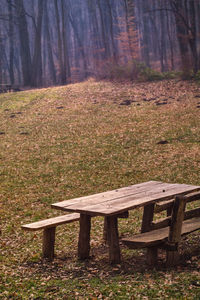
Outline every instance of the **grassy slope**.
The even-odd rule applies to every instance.
[[[0,95],[0,209],[2,229],[0,256],[0,298],[27,299],[72,299],[86,297],[93,299],[99,298],[120,299],[141,298],[145,297],[156,298],[200,297],[200,292],[197,282],[199,278],[199,268],[198,255],[189,261],[185,260],[185,265],[166,272],[161,265],[157,272],[146,268],[143,251],[132,251],[122,248],[123,260],[121,265],[112,267],[108,265],[107,248],[101,244],[103,218],[94,218],[92,230],[92,252],[94,256],[89,262],[83,263],[77,261],[76,256],[78,224],[58,228],[56,249],[57,257],[51,265],[40,260],[41,244],[41,234],[23,233],[20,228],[22,224],[60,213],[49,208],[51,203],[69,198],[86,195],[149,180],[156,180],[200,185],[200,108],[197,108],[200,97],[200,88],[193,83],[187,82],[166,81],[154,83],[126,84],[116,84],[90,81],[68,86],[6,94]],[[120,221],[120,231],[123,236],[138,231],[142,211],[133,211],[129,219]],[[126,100],[136,101],[129,106],[119,104]],[[167,140],[168,144],[162,145],[156,144],[162,140]],[[160,100],[161,104],[167,98],[167,105],[156,105]],[[139,267],[138,258],[141,263]]]

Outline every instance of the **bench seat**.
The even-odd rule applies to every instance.
[[[30,231],[36,231],[42,229],[54,227],[60,225],[67,223],[73,222],[74,221],[78,221],[80,218],[80,214],[78,213],[71,213],[73,214],[68,214],[51,218],[44,220],[39,221],[28,224],[22,225],[22,229]]]
[[[78,213],[70,213],[72,214],[68,214],[51,218],[28,224],[22,225],[22,229],[29,231],[35,231],[44,229],[43,230],[43,241],[42,252],[43,258],[46,258],[50,260],[50,261],[54,259],[54,255],[55,235],[56,227],[63,224],[69,223],[80,220],[80,214]]]
[[[153,247],[163,243],[167,241],[168,240],[169,232],[169,226],[164,228],[163,228],[144,233],[138,234],[130,238],[123,238],[122,241],[125,245],[132,249],[143,248]],[[193,232],[199,229],[200,229],[200,217],[196,217],[196,218],[189,219],[185,221],[183,221],[181,233],[182,236]]]

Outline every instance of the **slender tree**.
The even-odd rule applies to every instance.
[[[17,16],[17,20],[19,33],[20,47],[20,55],[22,67],[22,72],[23,76],[24,86],[30,86],[31,84],[32,65],[31,58],[28,28],[27,22],[25,9],[24,8],[24,4],[23,0],[15,0],[16,6],[15,5]]]

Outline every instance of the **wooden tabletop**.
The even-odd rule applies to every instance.
[[[52,208],[60,209],[65,211],[74,212],[78,212],[83,214],[92,215],[96,215],[109,216],[121,213],[125,211],[129,210],[155,202],[169,199],[177,195],[190,193],[191,192],[200,190],[200,186],[196,186],[183,184],[174,184],[166,183],[155,181],[151,181],[143,183],[137,184],[122,188],[114,190],[83,197],[71,199],[56,203],[52,204]]]

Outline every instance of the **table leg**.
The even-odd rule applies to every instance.
[[[105,243],[108,243],[107,227],[107,218],[109,218],[105,216],[104,218],[104,222],[103,235],[103,239]],[[129,212],[127,211],[124,212],[117,215],[115,216],[118,218],[128,218],[129,216]]]
[[[91,216],[83,214],[80,214],[80,227],[79,234],[78,251],[78,255],[79,259],[85,259],[89,258],[90,248],[90,238],[91,220]]]
[[[109,246],[109,260],[111,264],[119,263],[121,262],[121,258],[119,242],[118,225],[118,220],[117,216],[108,216],[110,217],[106,217],[107,225],[107,235]]]

